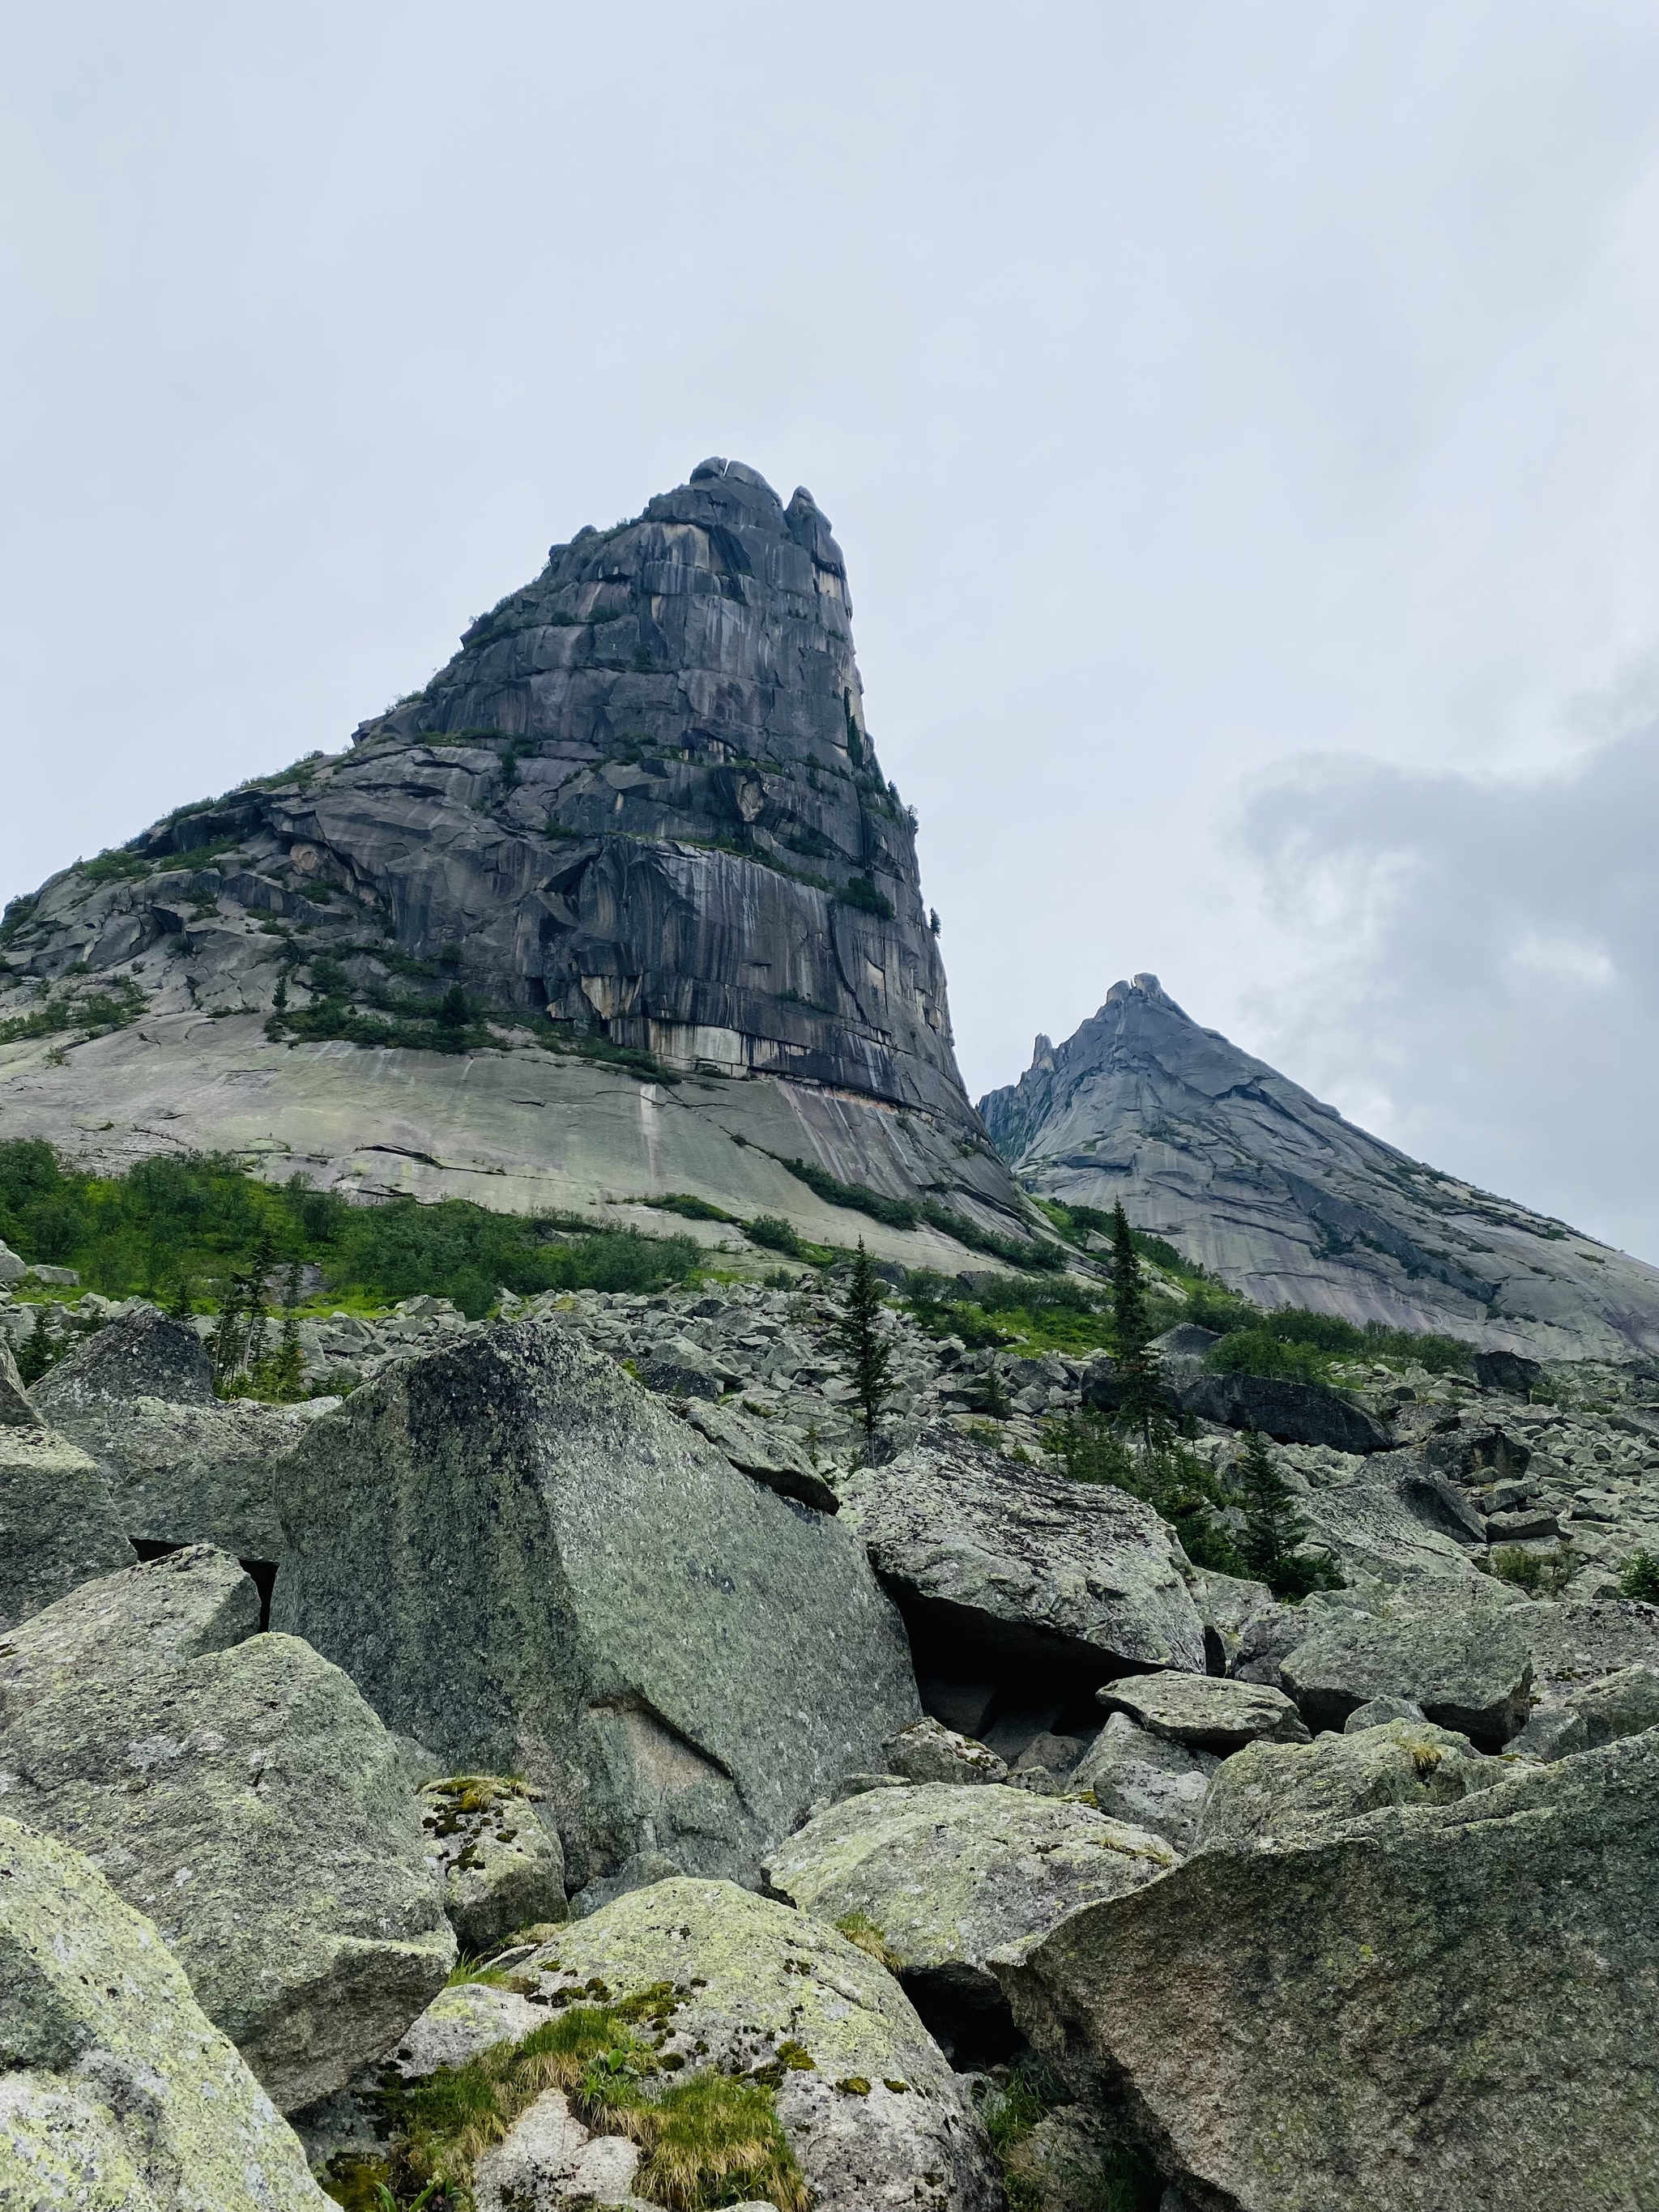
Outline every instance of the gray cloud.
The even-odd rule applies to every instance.
[[[1655,1174],[1656,1103],[1659,1101],[1659,872],[1653,856],[1659,816],[1659,722],[1650,679],[1611,701],[1600,719],[1619,728],[1566,765],[1525,778],[1425,774],[1366,762],[1310,761],[1260,781],[1246,803],[1243,830],[1279,923],[1304,951],[1298,972],[1261,996],[1261,1016],[1297,1077],[1407,1149],[1558,1213],[1650,1259],[1659,1259],[1659,1175]]]

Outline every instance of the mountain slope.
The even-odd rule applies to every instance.
[[[803,489],[786,506],[753,470],[715,459],[631,523],[555,546],[540,576],[468,627],[459,652],[424,690],[357,730],[350,747],[167,817],[120,851],[67,870],[8,908],[0,945],[0,1137],[41,1133],[100,1164],[198,1144],[268,1154],[362,1191],[458,1192],[500,1206],[580,1205],[688,1190],[846,1240],[853,1221],[766,1156],[801,1157],[836,1179],[956,1215],[987,1236],[1029,1236],[1029,1212],[986,1139],[957,1074],[938,939],[921,902],[913,819],[882,774],[865,720],[844,563],[827,521]],[[953,1257],[937,1230],[887,1236],[914,1257]]]
[[[1237,1290],[1267,1307],[1297,1305],[1351,1319],[1436,1330],[1563,1358],[1659,1353],[1659,1270],[1424,1165],[1356,1127],[1292,1082],[1191,1020],[1149,975],[1115,984],[1097,1013],[1058,1048],[1039,1036],[1032,1066],[1017,1082],[979,1101],[985,1124],[1027,1189],[1053,1200],[1107,1208],[1121,1198],[1133,1225],[1162,1235]]]

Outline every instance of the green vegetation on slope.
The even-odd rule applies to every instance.
[[[403,1197],[367,1206],[312,1188],[299,1176],[279,1186],[258,1181],[231,1157],[198,1154],[142,1162],[121,1176],[100,1177],[65,1166],[42,1140],[0,1144],[0,1237],[27,1261],[76,1267],[84,1285],[112,1297],[142,1296],[213,1305],[262,1251],[274,1269],[317,1267],[329,1295],[386,1304],[421,1294],[449,1297],[472,1319],[487,1313],[501,1287],[526,1296],[550,1289],[650,1290],[685,1280],[702,1255],[690,1237],[647,1237],[632,1230],[595,1229],[582,1217],[511,1217],[453,1199],[426,1205]]]

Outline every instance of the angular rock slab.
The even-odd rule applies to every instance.
[[[174,1403],[214,1405],[213,1366],[196,1331],[152,1306],[142,1306],[123,1315],[78,1344],[41,1379],[32,1394],[43,1414],[54,1421],[96,1404],[125,1403],[143,1395]]]
[[[889,1771],[911,1783],[988,1784],[1006,1781],[1008,1771],[1006,1763],[981,1743],[947,1728],[930,1716],[901,1731],[884,1746]]]
[[[319,1423],[281,1468],[285,1548],[272,1619],[348,1668],[387,1724],[428,1746],[456,1770],[523,1773],[546,1793],[574,1891],[645,1850],[665,1850],[691,1873],[752,1875],[765,1845],[846,1772],[878,1766],[881,1743],[921,1711],[901,1625],[848,1529],[760,1488],[562,1323],[510,1323],[384,1373]]]
[[[1291,1698],[1267,1686],[1179,1673],[1162,1672],[1129,1678],[1104,1686],[1096,1698],[1108,1711],[1125,1713],[1139,1727],[1174,1743],[1224,1758],[1262,1738],[1289,1743],[1307,1742],[1310,1734]]]
[[[1163,1838],[1117,1822],[1084,1804],[995,1784],[935,1784],[861,1794],[818,1814],[770,1854],[766,1870],[770,1886],[819,1920],[837,1924],[854,1914],[877,1929],[922,2016],[944,2025],[959,2008],[974,2016],[1004,2012],[997,1984],[985,1963],[992,1953],[1038,1938],[1080,1906],[1136,1887],[1174,1866],[1177,1856]],[[983,2023],[969,2017],[960,2024],[965,2043]]]
[[[1495,1784],[1505,1771],[1501,1762],[1474,1754],[1466,1737],[1425,1722],[1395,1719],[1354,1734],[1323,1735],[1305,1747],[1258,1743],[1224,1762],[1211,1784],[1199,1826],[1197,1848],[1304,1839],[1386,1807],[1452,1804]]]
[[[137,1557],[117,1515],[108,1486],[95,1462],[66,1439],[43,1426],[0,1425],[0,1633],[29,1618],[82,1583],[136,1563]]]
[[[775,1491],[823,1512],[835,1513],[840,1509],[836,1492],[823,1475],[816,1470],[805,1452],[789,1438],[775,1434],[769,1423],[742,1413],[735,1407],[690,1400],[686,1404],[685,1419],[738,1470]]]
[[[295,1638],[258,1635],[258,1595],[234,1560],[202,1546],[85,1584],[0,1639],[0,1802],[15,1816],[88,1853],[127,1902],[154,1918],[209,2017],[231,2037],[278,2105],[293,2110],[336,2089],[394,2040],[442,1984],[456,1954],[437,1875],[395,1745],[345,1675]]]
[[[1348,1454],[1365,1455],[1389,1450],[1391,1438],[1368,1414],[1334,1392],[1319,1385],[1248,1375],[1199,1374],[1171,1379],[1170,1392],[1183,1413],[1239,1430],[1253,1429],[1279,1443],[1320,1445]]]
[[[1659,1732],[1545,1766],[1518,1765],[1491,1790],[1455,1806],[1387,1808],[1304,1842],[1204,1851],[1140,1892],[1076,1914],[1001,1976],[1021,2026],[1078,2082],[1102,2075],[1121,2082],[1161,2166],[1199,2203],[1224,2203],[1243,2212],[1465,2212],[1474,2205],[1574,2212],[1591,2205],[1634,2212],[1652,2203],[1659,2161],[1659,2112],[1651,2091],[1659,2051],[1653,1991],[1659,1977],[1659,1925],[1650,1905],[1659,1862]]]
[[[1215,1754],[1192,1749],[1137,1727],[1125,1712],[1113,1713],[1090,1747],[1066,1779],[1069,1793],[1088,1795],[1100,1811],[1112,1818],[1161,1836],[1183,1855],[1193,1847],[1211,1780],[1219,1763]]]
[[[1296,1512],[1307,1528],[1306,1547],[1328,1553],[1354,1591],[1455,1584],[1479,1591],[1485,1583],[1471,1552],[1484,1538],[1476,1517],[1449,1483],[1433,1473],[1419,1450],[1398,1450],[1364,1458],[1334,1452],[1290,1454],[1291,1464],[1304,1475],[1307,1486],[1295,1497]]]
[[[683,2056],[690,2067],[716,2065],[730,2071],[775,2069],[777,2115],[821,2212],[909,2212],[917,2206],[949,2208],[949,2212],[1000,2212],[1004,2202],[995,2158],[954,2076],[897,1983],[871,1957],[818,1921],[726,1883],[682,1879],[634,1893],[567,1929],[518,1971],[538,1974],[543,1989],[579,2002],[593,1979],[617,2001],[670,1982],[675,1999],[665,2051]]]
[[[8,1340],[0,1336],[0,1431],[9,1427],[36,1428],[45,1425],[24,1386]]]
[[[857,1529],[884,1583],[897,1595],[910,1629],[920,1674],[980,1669],[988,1680],[1010,1674],[1025,1686],[1052,1677],[1057,1711],[1067,1693],[1086,1695],[1104,1679],[1146,1668],[1205,1668],[1204,1626],[1175,1563],[1170,1532],[1150,1506],[1113,1487],[1079,1485],[1048,1471],[1001,1459],[951,1431],[933,1431],[884,1467],[859,1469],[838,1480],[842,1521]],[[980,1723],[945,1712],[955,1726],[977,1735]],[[1029,1735],[1053,1723],[1036,1717]]]
[[[329,2201],[311,2177],[299,2142],[228,2038],[204,2016],[180,1967],[150,1922],[124,1902],[88,1860],[52,1838],[0,1817],[0,2203],[35,2212],[72,2206],[96,2212],[325,2212]]]
[[[1449,1592],[1433,1604],[1399,1604],[1373,1617],[1353,1612],[1291,1649],[1279,1665],[1280,1680],[1312,1729],[1341,1729],[1349,1714],[1376,1698],[1408,1698],[1437,1725],[1466,1735],[1482,1749],[1497,1750],[1523,1727],[1529,1715],[1532,1665],[1526,1635],[1512,1606],[1486,1598],[1462,1603]]]

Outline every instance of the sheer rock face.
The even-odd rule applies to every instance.
[[[442,1190],[477,1196],[481,1171],[508,1176],[488,1195],[504,1206],[704,1188],[738,1211],[799,1212],[811,1194],[771,1164],[741,1160],[726,1135],[901,1198],[928,1194],[979,1212],[982,1226],[1024,1231],[1023,1206],[963,1092],[953,1059],[943,965],[920,891],[913,819],[877,763],[854,655],[845,564],[824,518],[804,489],[785,505],[751,469],[708,461],[631,523],[555,546],[540,576],[470,625],[460,651],[423,690],[358,730],[351,748],[168,817],[89,872],[80,863],[9,910],[0,1017],[37,1006],[40,980],[64,1006],[130,987],[129,1022],[53,1068],[48,1036],[0,1054],[0,1135],[48,1135],[84,1118],[90,1159],[115,1162],[158,1147],[149,1124],[165,1115],[167,1141],[287,1150],[332,1180],[406,1160],[450,1176]],[[560,1037],[634,1049],[678,1072],[761,1078],[698,1148],[689,1115],[647,1112],[636,1073],[543,1051]],[[460,1060],[407,1048],[440,1041],[430,1018],[453,982],[494,1017],[501,1054],[474,1037]],[[261,1031],[279,984],[292,1016],[331,1000],[359,1029],[267,1042]],[[626,1095],[626,1125],[594,1139],[606,1107],[590,1095],[596,1073]],[[732,1106],[732,1083],[677,1096],[711,1113]],[[403,1027],[393,1053],[364,1050],[390,1018]],[[442,1096],[464,1068],[466,1096]]]
[[[1419,1163],[1350,1124],[1292,1082],[1192,1020],[1148,975],[1114,985],[1097,1013],[1058,1048],[1040,1036],[1033,1063],[1016,1085],[988,1094],[978,1105],[995,1142],[1026,1187],[1050,1199],[1109,1209],[1120,1199],[1134,1226],[1161,1235],[1255,1302],[1449,1334],[1553,1358],[1626,1358],[1632,1352],[1659,1352],[1659,1270]]]

